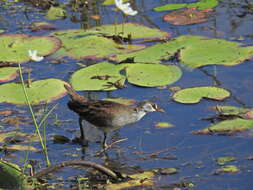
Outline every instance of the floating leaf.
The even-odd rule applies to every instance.
[[[4,29],[0,29],[0,33],[4,33],[6,31]]]
[[[154,8],[154,10],[158,12],[163,11],[173,10],[177,9],[186,8],[196,8],[200,10],[209,9],[207,8],[212,8],[216,7],[219,3],[219,1],[217,0],[199,0],[198,2],[190,3],[174,4],[168,4]]]
[[[223,156],[225,157],[220,157],[216,159],[217,164],[220,165],[224,165],[229,162],[234,161],[235,161],[235,157],[233,156]]]
[[[3,161],[1,159],[0,164],[0,172],[1,180],[0,185],[1,189],[10,189],[15,190],[19,189],[20,190],[26,190],[30,188],[28,187],[25,179],[25,175],[24,175],[19,167],[15,164],[13,164],[9,162]]]
[[[130,52],[142,49],[146,46],[136,45],[124,45],[115,43],[112,39],[107,38],[100,36],[95,35],[100,33],[96,31],[94,31],[86,32],[82,30],[64,30],[62,31],[58,31],[51,34],[57,37],[62,41],[63,47],[57,51],[54,55],[56,57],[62,57],[67,56],[71,57],[75,59],[81,59],[85,58],[94,59],[107,58],[112,55]]]
[[[236,119],[230,120],[226,120],[212,125],[207,128],[200,130],[192,132],[195,134],[222,134],[224,135],[233,133],[242,131],[253,128],[253,120],[249,120],[238,118]]]
[[[239,43],[235,42],[226,41],[226,40],[206,38],[197,36],[185,36],[180,39],[188,41],[188,45],[185,46],[185,49],[181,51],[180,55],[181,63],[191,68],[196,68],[201,66],[217,64],[215,65],[225,65],[230,66],[238,64],[253,56],[253,46],[241,47]]]
[[[27,92],[29,97],[29,99],[32,104],[49,103],[64,96],[66,93],[66,91],[64,87],[65,82],[58,79],[56,79],[50,78],[52,79],[48,79],[36,81],[32,82],[30,87],[26,87]],[[3,102],[15,104],[26,104],[26,101],[22,85],[21,83],[16,83],[12,82],[14,83],[9,83],[1,85],[0,84],[0,89],[1,93],[0,96],[0,102]]]
[[[114,90],[118,89],[116,85],[117,82],[118,84],[119,85],[124,85],[125,80],[125,76],[121,75],[119,71],[123,69],[124,65],[117,65],[111,64],[107,62],[104,62],[86,67],[75,72],[71,77],[70,82],[75,90]]]
[[[18,67],[4,67],[0,68],[0,82],[4,82],[8,81],[13,80],[18,76]]]
[[[153,87],[166,85],[171,84],[177,81],[181,77],[182,73],[179,67],[172,65],[151,64],[128,64],[126,68],[127,78],[129,83],[134,84],[140,86],[149,87]]]
[[[169,128],[174,127],[174,125],[170,123],[166,122],[159,122],[155,124],[155,128],[160,129],[165,128]]]
[[[160,30],[156,28],[152,28],[142,25],[134,23],[124,23],[122,24],[115,24],[105,25],[97,27],[92,28],[89,30],[87,31],[97,31],[101,33],[102,34],[110,36],[115,35],[119,35],[125,38],[128,38],[128,35],[131,35],[131,39],[166,39],[170,37],[170,34],[166,32]]]
[[[57,7],[51,6],[46,15],[46,18],[50,20],[54,20],[62,18],[66,16],[66,12],[63,8],[59,7]]]
[[[225,89],[212,86],[203,86],[201,87],[196,87],[183,89],[178,91],[174,93],[172,97],[174,101],[181,103],[190,104],[201,102],[199,101],[203,98],[205,98],[215,100],[224,100],[224,99],[229,97],[230,96],[230,92]]]
[[[220,114],[225,115],[239,115],[237,116],[244,114],[250,110],[246,108],[242,108],[233,106],[213,106],[215,107],[211,107],[211,109],[216,111]]]
[[[38,136],[30,135],[29,134],[18,131],[11,131],[7,132],[1,132],[0,135],[0,142],[6,142],[7,140],[9,141],[13,138],[15,142],[16,137],[22,137],[23,139],[22,143],[23,142],[26,143],[31,142],[35,142],[39,141],[39,140]]]
[[[39,56],[45,56],[50,54],[54,52],[60,47],[61,43],[57,38],[45,36],[30,36],[22,34],[7,34],[5,35],[0,35],[0,52],[5,52],[1,54],[0,55],[0,62],[9,62],[20,63],[25,62],[30,60],[29,56],[28,55],[28,50],[37,50]]]
[[[14,144],[16,145],[9,145],[5,148],[7,148],[7,151],[38,151],[38,149],[32,146],[28,145],[20,145]]]
[[[133,188],[140,187],[144,187],[153,186],[154,184],[154,182],[152,180],[154,176],[154,172],[152,171],[144,171],[144,172],[131,175],[127,175],[132,179],[130,180],[125,182],[114,184],[105,185],[105,189],[108,190],[120,190]]]
[[[127,59],[128,58],[134,58],[134,63],[159,63],[165,60],[168,60],[176,56],[180,61],[180,63],[190,68],[195,68],[208,65],[225,65],[230,66],[238,64],[253,56],[253,46],[241,47],[239,43],[219,39],[215,39],[198,36],[181,36],[165,43],[162,43],[151,46],[140,51],[126,54],[118,55],[110,59],[112,59],[119,62]]]
[[[116,102],[122,104],[128,105],[132,105],[136,103],[136,100],[134,99],[132,99],[120,97],[116,98],[108,98],[104,99],[104,100]]]
[[[1,132],[0,135],[0,142],[4,142],[6,138],[9,138],[17,136],[23,136],[21,137],[26,136],[26,134],[18,131],[11,131],[9,132],[5,132],[7,133]]]
[[[207,22],[210,17],[212,12],[213,12],[213,9],[198,10],[195,8],[189,8],[187,9],[177,10],[172,12],[165,15],[164,15],[163,19],[164,21],[169,22],[175,25],[185,25],[194,24],[198,23]]]
[[[228,165],[226,166],[225,166],[216,170],[215,174],[226,173],[236,173],[240,171],[237,166],[232,165]]]

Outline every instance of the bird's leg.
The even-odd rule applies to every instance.
[[[81,145],[86,146],[88,145],[88,142],[85,138],[84,130],[83,127],[84,127],[82,123],[83,120],[80,116],[79,118],[79,122],[80,130],[80,134],[81,134],[80,138],[81,142],[80,140]]]
[[[104,132],[104,138],[102,144],[104,149],[107,149],[108,146],[106,142],[107,134],[108,133]]]

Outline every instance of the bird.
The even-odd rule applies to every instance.
[[[156,104],[152,102],[145,100],[134,106],[127,105],[111,101],[105,100],[90,100],[80,95],[68,84],[64,84],[64,86],[71,99],[67,104],[69,109],[73,111],[79,115],[79,122],[81,137],[80,137],[83,142],[83,145],[87,145],[83,129],[82,122],[84,120],[95,126],[99,130],[103,132],[104,136],[102,143],[103,148],[108,147],[106,143],[107,134],[126,125],[132,124],[138,121],[149,112],[166,112]]]

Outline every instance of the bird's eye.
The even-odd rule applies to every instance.
[[[157,105],[156,104],[152,104],[152,107],[156,110],[157,109]]]

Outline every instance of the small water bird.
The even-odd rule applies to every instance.
[[[66,84],[64,85],[71,99],[68,103],[69,109],[73,111],[79,115],[79,122],[81,135],[81,139],[84,145],[87,143],[85,139],[84,131],[83,130],[82,121],[85,120],[93,125],[102,132],[103,130],[104,137],[102,142],[103,148],[107,148],[106,141],[107,133],[113,131],[122,127],[126,125],[132,124],[138,121],[149,112],[166,112],[160,108],[156,104],[149,101],[144,101],[134,106],[125,105],[111,101],[103,100],[90,100],[76,93],[72,87]]]

